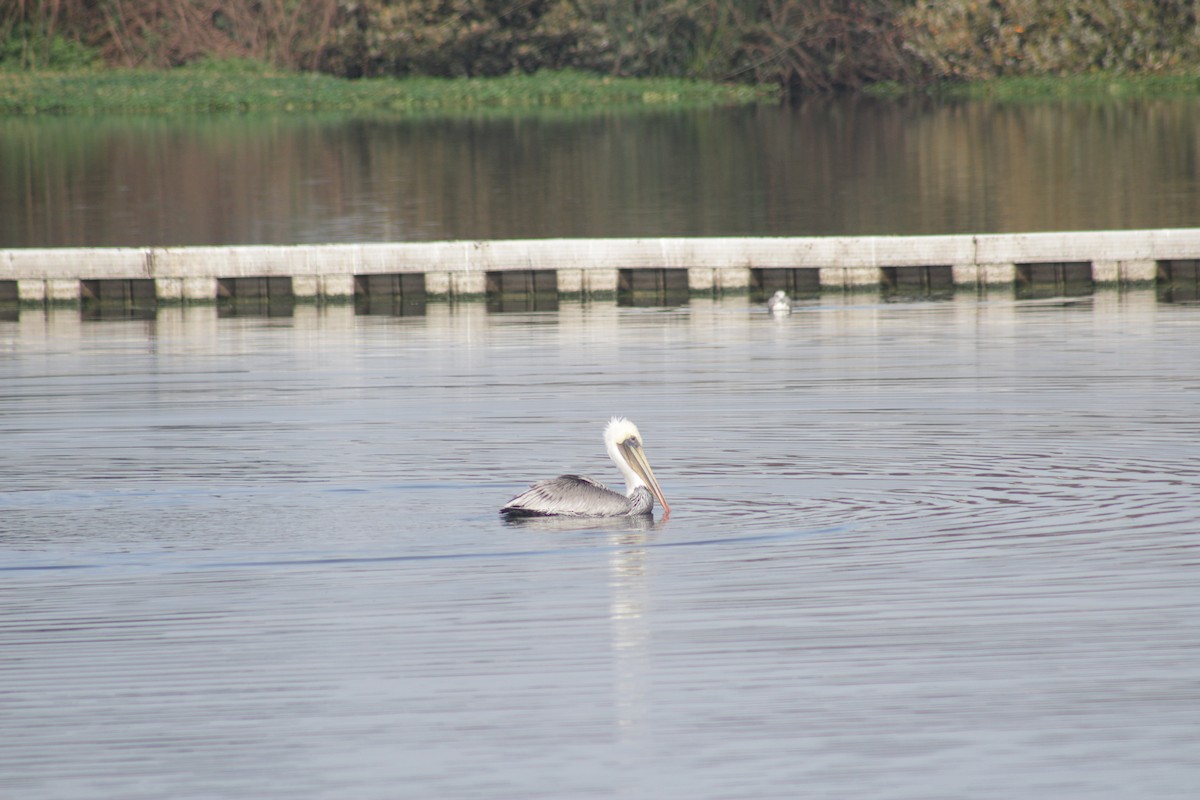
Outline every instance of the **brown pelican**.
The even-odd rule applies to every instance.
[[[791,310],[791,300],[783,290],[777,290],[774,294],[767,302],[767,307],[773,314],[788,314]]]
[[[533,483],[528,490],[509,501],[500,511],[507,518],[541,516],[607,517],[648,515],[652,513],[655,497],[662,504],[665,520],[669,515],[670,509],[642,449],[642,438],[635,424],[623,417],[613,417],[604,430],[604,440],[607,453],[623,474],[627,489],[626,495],[622,495],[591,479],[575,475],[565,475]]]

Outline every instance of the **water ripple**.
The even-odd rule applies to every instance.
[[[838,796],[1191,800],[1200,775],[1196,765],[1200,484],[1196,310],[1143,303],[1135,292],[1068,306],[998,301],[890,306],[863,298],[774,322],[739,298],[653,312],[567,303],[555,314],[498,317],[460,303],[403,321],[312,311],[321,322],[209,320],[184,336],[121,325],[16,334],[0,362],[0,651],[0,696],[8,739],[0,752],[0,793],[23,797],[558,797],[749,797]],[[617,482],[598,437],[611,413],[634,417],[673,510],[670,520],[502,522],[497,509],[530,481],[569,471]]]

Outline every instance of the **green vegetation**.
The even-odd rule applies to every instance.
[[[1078,75],[1001,77],[970,82],[943,81],[922,86],[911,86],[893,82],[882,82],[866,88],[865,94],[881,97],[895,97],[917,94],[943,98],[984,99],[1008,102],[1062,100],[1090,101],[1116,99],[1170,97],[1200,95],[1200,75],[1130,75],[1111,72],[1097,72]]]
[[[904,63],[902,31],[894,25],[897,11],[912,0],[477,0],[223,0],[129,0],[81,3],[62,0],[0,0],[0,41],[19,39],[20,57],[4,61],[22,68],[46,62],[28,57],[34,44],[61,38],[93,48],[109,66],[173,68],[204,58],[247,58],[290,71],[316,71],[343,77],[491,77],[516,73],[573,70],[619,77],[670,77],[779,86],[790,92],[853,88],[884,77],[896,77],[895,68]]]
[[[282,73],[239,61],[205,62],[173,70],[99,70],[44,72],[0,72],[0,113],[21,114],[252,112],[323,111],[377,113],[585,107],[699,106],[742,104],[775,99],[775,88],[716,84],[678,79],[617,79],[568,71],[467,80],[417,77],[401,79],[380,78],[352,81],[319,74]]]
[[[945,2],[912,4],[898,16],[898,23],[905,31],[905,44],[927,75],[935,79],[974,82],[1025,76],[1060,77],[1100,73],[1123,75],[1163,75],[1196,74],[1200,66],[1197,6],[1194,0],[1077,0],[1068,4],[1046,0],[1006,0],[1002,2],[979,2],[975,0],[949,0]]]
[[[748,94],[710,85],[734,82],[786,94],[865,89],[882,95],[914,90],[940,94],[1030,99],[1060,96],[1193,93],[1200,68],[1200,5],[1193,0],[991,0],[421,0],[191,0],[129,0],[81,3],[64,0],[0,0],[0,91],[6,111],[142,111],[260,109],[399,110],[609,104],[749,102],[772,92],[747,89]],[[30,70],[63,72],[58,79],[12,76]],[[242,70],[245,81],[232,77],[244,63],[273,65],[274,74],[255,67]],[[477,85],[435,78],[495,78]],[[179,68],[192,69],[177,79],[153,75]],[[624,78],[675,80],[664,83],[625,83]],[[92,73],[96,60],[114,70]]]
[[[83,69],[98,66],[102,61],[100,53],[78,42],[54,35],[49,36],[37,30],[23,27],[14,31],[5,39],[0,42],[0,67],[24,69],[58,70],[69,69]]]

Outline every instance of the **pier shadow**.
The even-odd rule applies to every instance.
[[[148,279],[80,280],[81,318],[85,320],[126,320],[130,319],[153,320],[157,313],[157,302],[155,281]]]
[[[387,296],[356,295],[354,303],[355,314],[365,316],[426,316],[427,302],[423,299],[416,300],[403,297]]]
[[[556,311],[559,306],[557,275],[555,270],[515,270],[487,272],[486,277],[486,302],[488,311],[497,313],[540,311]]]
[[[881,267],[882,281],[882,299],[886,302],[896,302],[949,300],[953,298],[955,291],[952,265],[931,265],[923,266]]]
[[[354,279],[354,302],[356,314],[364,315],[397,316],[424,316],[426,312],[425,276],[421,273],[409,274],[386,274],[356,275]]]
[[[763,303],[777,291],[782,290],[794,300],[819,298],[821,291],[819,268],[761,268],[751,270],[750,298],[753,303]]]
[[[511,294],[495,295],[489,294],[486,299],[487,311],[495,313],[506,313],[540,311],[557,311],[559,307],[559,299],[556,293],[535,293],[533,294]]]
[[[18,285],[16,280],[1,280],[0,285],[0,321],[15,321],[19,320],[20,309]]]
[[[218,279],[217,317],[245,317],[249,316],[290,317],[294,312],[295,301],[291,277],[241,277]]]
[[[675,307],[688,304],[691,294],[688,281],[688,271],[684,269],[623,269],[618,271],[617,306],[634,307]]]
[[[1157,262],[1158,279],[1156,292],[1158,300],[1165,303],[1184,304],[1193,304],[1200,303],[1200,259],[1178,259]]]
[[[1017,264],[1015,278],[1015,296],[1021,300],[1092,295],[1094,291],[1091,262],[1049,262],[1039,263]]]
[[[217,304],[217,317],[222,318],[249,317],[290,317],[294,315],[295,303],[294,299],[289,297],[277,298],[232,298],[219,300]]]

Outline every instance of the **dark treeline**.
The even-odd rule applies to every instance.
[[[0,0],[0,65],[23,67],[79,66],[97,59],[111,65],[169,67],[205,58],[249,58],[289,69],[317,70],[346,78],[389,75],[480,76],[570,68],[621,76],[668,76],[778,84],[792,93],[855,88],[881,80],[915,84],[944,80],[977,80],[1015,75],[1054,75],[1102,70],[1132,74],[1191,71],[1200,66],[1200,32],[1196,0],[1085,0],[1067,4],[1046,0],[944,0],[935,3],[910,0],[223,0]]]

